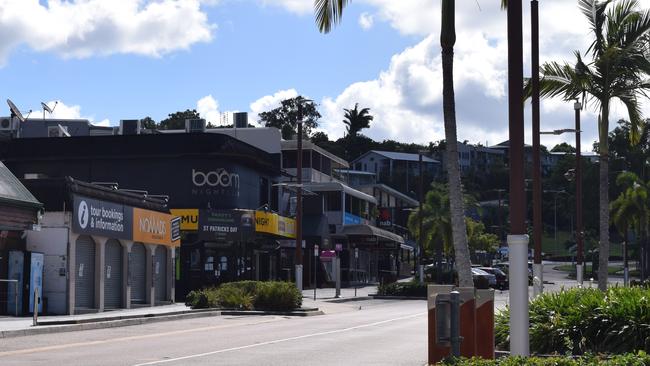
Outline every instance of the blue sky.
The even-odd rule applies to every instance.
[[[346,11],[343,23],[328,35],[319,34],[314,24],[311,0],[125,0],[117,2],[102,0],[66,1],[0,0],[0,99],[10,98],[24,111],[34,108],[33,117],[40,116],[39,102],[60,101],[55,117],[84,117],[98,123],[115,125],[122,119],[151,117],[158,121],[175,111],[197,107],[207,119],[216,119],[219,112],[248,111],[254,120],[256,113],[275,107],[283,98],[301,94],[316,100],[323,115],[321,126],[332,138],[343,134],[342,109],[351,107],[358,101],[362,107],[369,107],[376,118],[371,128],[363,133],[377,139],[425,142],[443,139],[439,47],[439,0],[355,0]],[[460,139],[492,144],[507,138],[505,27],[505,15],[494,1],[463,1],[458,3],[456,62],[456,84]],[[553,19],[542,23],[542,59],[570,59],[572,50],[588,44],[587,30],[577,9],[577,1],[547,0],[540,7],[543,19]],[[563,128],[572,118],[571,106],[561,101],[550,101],[543,104],[543,129]],[[589,146],[596,135],[592,128],[586,131],[584,144]],[[551,145],[571,137],[545,139],[544,144]],[[595,117],[594,111],[585,111],[585,121]]]

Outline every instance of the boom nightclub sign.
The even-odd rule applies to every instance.
[[[219,168],[211,171],[204,171],[193,169],[191,174],[193,186],[192,191],[192,195],[217,196],[230,196],[239,197],[239,191],[240,179],[239,174],[232,173],[223,168]]]

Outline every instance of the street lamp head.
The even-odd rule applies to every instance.
[[[577,98],[574,104],[574,110],[578,111],[579,110],[582,108],[582,105],[578,100]]]

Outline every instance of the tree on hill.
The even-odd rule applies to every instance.
[[[169,114],[167,119],[160,121],[159,128],[165,130],[181,129],[185,129],[185,119],[201,119],[200,114],[194,109],[188,109],[184,111],[180,111],[173,113]]]
[[[555,145],[551,150],[551,152],[557,152],[574,153],[576,152],[575,147],[572,146],[565,142]]]
[[[369,113],[370,109],[368,108],[358,109],[358,103],[355,103],[354,109],[344,109],[345,113],[343,122],[346,126],[347,134],[348,137],[354,139],[362,129],[369,128],[370,126],[370,122],[375,118]]]
[[[281,130],[282,138],[286,140],[292,139],[297,133],[297,129],[298,121],[302,121],[303,125],[303,133],[304,137],[309,137],[313,128],[318,127],[318,120],[321,116],[316,108],[317,106],[314,102],[301,96],[297,97],[283,100],[280,106],[274,109],[259,114],[260,121],[267,127],[274,127]]]
[[[156,123],[151,117],[147,116],[140,120],[141,128],[148,129],[155,129],[157,128],[157,124]]]

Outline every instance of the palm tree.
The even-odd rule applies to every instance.
[[[347,136],[351,138],[355,138],[361,130],[370,127],[370,122],[375,118],[369,114],[370,108],[364,108],[358,111],[358,103],[355,103],[354,109],[344,109],[345,113],[343,122],[346,126]]]
[[[617,185],[625,189],[612,203],[610,207],[612,221],[624,238],[624,249],[623,253],[624,261],[624,268],[628,270],[628,233],[630,229],[634,229],[635,233],[642,238],[646,238],[648,227],[648,219],[650,216],[650,207],[648,203],[649,188],[648,184],[644,184],[634,173],[628,172],[623,172],[617,177],[616,181]]]
[[[455,17],[454,0],[442,0],[442,24],[441,37],[443,72],[443,107],[445,134],[447,145],[447,163],[452,232],[455,260],[459,277],[459,285],[469,287],[473,285],[464,211],[458,158],[454,94],[453,83],[453,49],[455,42]],[[334,24],[340,23],[343,10],[350,0],[314,0],[317,26],[321,32],[328,33]]]
[[[561,97],[567,101],[577,99],[589,102],[598,110],[599,146],[600,173],[599,178],[599,216],[600,236],[598,286],[600,290],[605,290],[607,286],[609,251],[609,201],[608,188],[609,150],[608,145],[609,115],[611,103],[615,98],[625,105],[631,121],[630,139],[633,143],[638,141],[641,121],[640,113],[639,98],[645,96],[650,84],[645,78],[650,72],[650,62],[646,57],[650,34],[650,12],[638,10],[638,2],[634,0],[617,1],[579,0],[579,6],[582,12],[588,19],[594,39],[587,52],[591,57],[591,62],[585,62],[579,51],[575,52],[576,61],[574,65],[567,63],[562,64],[554,62],[546,63],[541,67],[540,93],[542,97]],[[526,88],[526,95],[530,96],[530,84]]]

